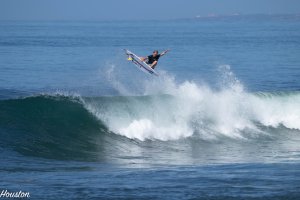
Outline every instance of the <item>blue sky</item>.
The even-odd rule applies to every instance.
[[[0,20],[109,20],[132,19],[163,19],[186,18],[193,17],[198,15],[205,16],[212,14],[231,14],[235,13],[248,14],[300,14],[300,0],[146,0],[60,0],[0,0]]]

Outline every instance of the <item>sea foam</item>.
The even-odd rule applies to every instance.
[[[218,68],[220,74],[220,78],[219,82],[221,87],[217,89],[213,89],[209,86],[204,84],[198,84],[192,81],[185,81],[177,84],[174,77],[164,72],[160,72],[160,77],[136,82],[142,88],[143,93],[131,96],[121,95],[117,101],[115,96],[111,102],[101,103],[90,102],[86,103],[86,107],[108,126],[109,129],[115,133],[134,139],[144,140],[148,139],[155,140],[175,140],[192,136],[196,136],[206,139],[215,139],[219,137],[239,138],[248,138],[247,133],[262,134],[261,126],[278,128],[280,126],[290,129],[300,130],[300,93],[293,93],[277,95],[270,93],[251,93],[246,91],[243,85],[237,78],[232,71],[230,65],[223,65]],[[117,83],[118,87],[121,88],[120,93],[124,91],[130,91],[130,88],[126,88],[126,84]]]

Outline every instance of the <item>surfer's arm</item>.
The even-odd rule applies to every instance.
[[[162,56],[166,54],[169,50],[166,50],[159,55]]]
[[[155,61],[149,66],[153,69],[154,69],[158,62],[159,61]]]

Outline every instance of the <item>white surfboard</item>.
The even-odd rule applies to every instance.
[[[157,76],[158,76],[158,73],[153,70],[148,64],[143,61],[136,55],[130,51],[126,49],[124,49],[125,52],[128,57],[128,60],[135,64],[138,68],[147,73],[153,74]]]

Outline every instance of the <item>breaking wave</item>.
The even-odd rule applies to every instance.
[[[263,92],[250,93],[245,90],[243,86],[230,70],[230,66],[222,66],[223,80],[222,87],[213,89],[206,85],[188,81],[176,83],[174,78],[164,74],[157,80],[150,79],[143,83],[139,83],[144,90],[143,95],[121,96],[83,97],[79,95],[59,94],[44,94],[19,98],[0,100],[0,131],[2,140],[0,142],[1,147],[15,150],[24,154],[59,159],[99,159],[99,152],[105,152],[105,143],[113,144],[120,141],[129,142],[133,139],[137,142],[149,140],[156,141],[175,141],[183,139],[207,141],[223,139],[235,139],[239,140],[260,138],[266,136],[273,136],[277,132],[284,130],[288,132],[300,132],[300,92],[275,92],[271,93]]]

